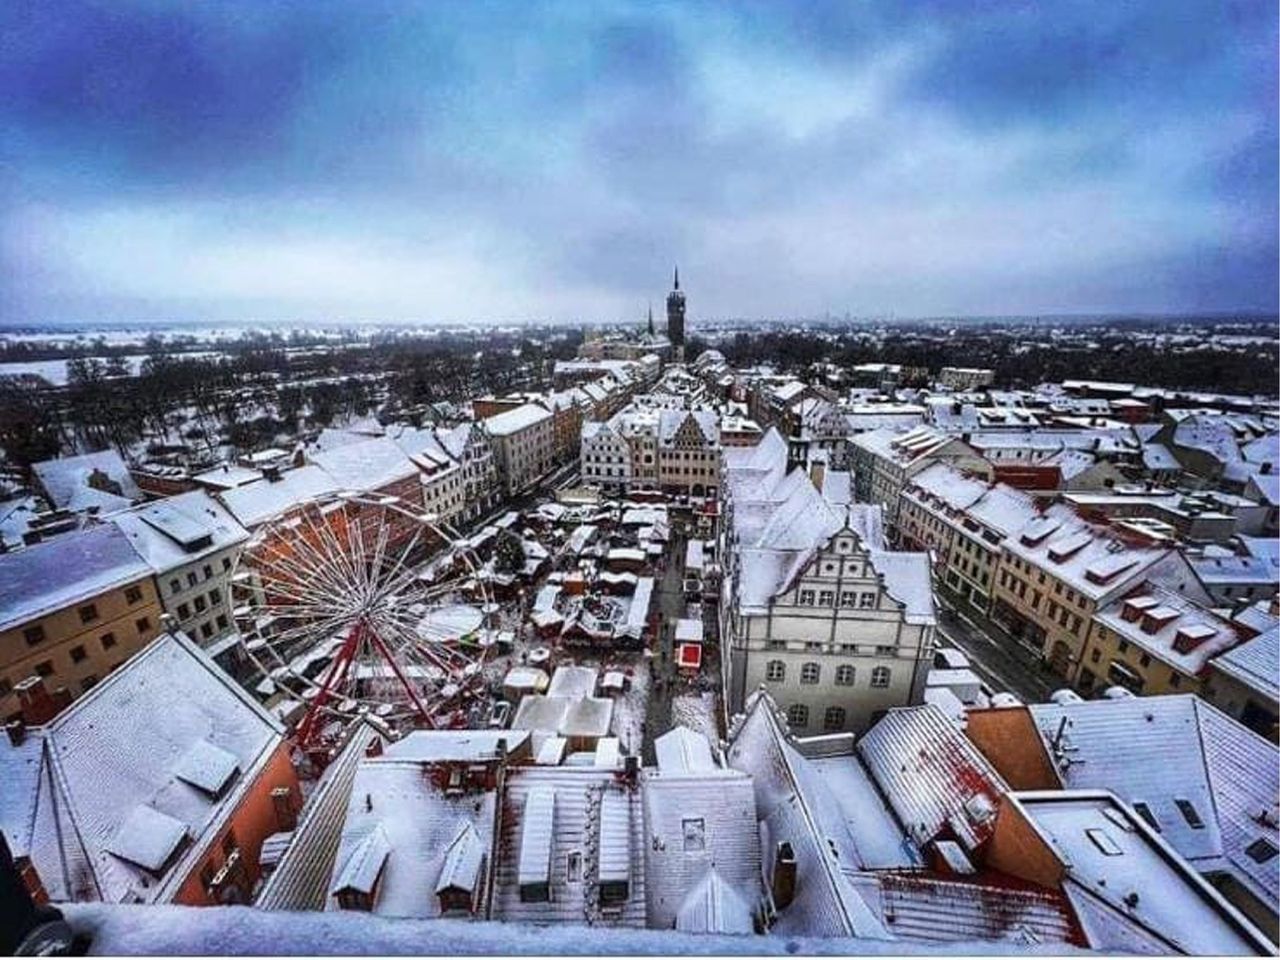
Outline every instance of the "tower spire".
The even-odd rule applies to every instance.
[[[679,282],[678,265],[676,265],[674,271],[674,289],[679,291]]]
[[[648,333],[651,337],[655,334],[652,308],[652,302],[651,299],[648,303]]]

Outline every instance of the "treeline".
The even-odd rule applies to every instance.
[[[878,362],[924,367],[935,373],[945,366],[989,367],[994,370],[999,387],[1030,387],[1040,383],[1076,379],[1112,380],[1161,387],[1231,393],[1276,395],[1280,348],[1276,343],[1229,347],[1210,343],[1189,350],[1186,345],[1159,345],[1138,341],[1113,331],[1087,339],[1053,343],[1026,342],[994,330],[956,330],[946,339],[908,334],[889,335],[874,343],[863,333],[826,334],[773,331],[751,334],[741,333],[716,345],[731,365],[741,367],[768,363],[783,371],[798,372],[824,360],[846,369],[862,363]]]
[[[435,419],[434,404],[463,402],[482,393],[545,387],[556,360],[574,355],[581,336],[559,331],[545,337],[453,335],[426,338],[405,333],[373,338],[371,343],[324,345],[298,352],[282,337],[256,337],[241,343],[236,351],[207,357],[167,353],[151,353],[134,374],[124,357],[80,357],[68,361],[68,385],[56,388],[32,378],[0,378],[0,447],[10,462],[22,467],[60,454],[110,448],[124,453],[142,448],[154,456],[181,452],[188,461],[217,462],[222,448],[249,451],[351,418],[381,411],[419,423]]]

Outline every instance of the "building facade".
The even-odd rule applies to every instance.
[[[509,497],[525,489],[552,468],[554,461],[555,438],[553,414],[537,404],[526,404],[484,420],[484,427],[494,444],[497,465],[504,490]]]
[[[151,567],[138,556],[128,539],[115,525],[102,525],[0,556],[0,712],[7,720],[22,713],[16,688],[29,677],[38,676],[51,691],[67,690],[63,700],[80,696],[152,641],[160,633],[162,611]]]

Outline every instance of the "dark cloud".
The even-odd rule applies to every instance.
[[[916,3],[778,2],[631,4],[410,4],[391,0],[174,4],[150,0],[14,0],[0,8],[0,136],[0,269],[18,278],[2,306],[7,321],[53,318],[67,310],[217,312],[355,312],[365,316],[521,312],[539,316],[632,315],[679,258],[700,295],[699,309],[732,316],[855,310],[917,312],[1079,309],[1266,307],[1276,304],[1276,9],[1270,4],[1175,0],[1158,4],[941,1]],[[265,273],[256,264],[273,256],[288,267]]]

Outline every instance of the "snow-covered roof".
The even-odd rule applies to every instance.
[[[519,750],[529,738],[528,730],[465,730],[415,730],[386,747],[384,755],[388,758],[421,763],[435,763],[454,762],[459,763],[493,761],[503,754],[509,756]]]
[[[703,921],[714,923],[716,903],[709,904],[697,894],[711,868],[718,870],[724,883],[738,892],[750,909],[761,897],[761,848],[754,791],[750,776],[736,770],[718,770],[670,775],[666,770],[644,772],[642,784],[646,833],[645,862],[648,920],[650,926],[670,928],[686,908],[694,914],[686,919],[692,923],[699,910],[711,909],[710,915],[702,914]]]
[[[384,731],[366,718],[360,718],[348,728],[347,739],[309,794],[288,845],[275,868],[267,878],[255,902],[257,909],[285,911],[317,911],[324,910],[356,770],[372,744],[384,742]]]
[[[705,934],[747,935],[754,933],[754,917],[752,908],[740,892],[724,880],[714,865],[705,871],[702,879],[688,892],[677,913],[674,927],[681,932]]]
[[[528,403],[485,419],[483,423],[486,430],[491,436],[506,436],[511,435],[552,419],[553,414],[538,404]]]
[[[286,512],[316,497],[336,492],[342,487],[326,471],[315,465],[308,465],[299,468],[281,472],[277,480],[264,479],[228,490],[220,494],[222,502],[240,524],[251,529]]]
[[[917,843],[922,846],[949,830],[971,851],[992,835],[996,810],[1008,787],[1001,776],[944,713],[931,703],[916,707],[890,709],[858,742],[857,751],[888,802]]]
[[[1172,854],[1164,840],[1105,792],[1019,793],[1012,798],[1067,871],[1062,886],[1093,949],[1123,951],[1134,932],[1165,945],[1161,952],[1192,954],[1256,954],[1266,941],[1206,883],[1187,868],[1186,863]]]
[[[40,743],[43,774],[37,782],[19,781],[36,790],[36,801],[0,790],[6,812],[10,801],[37,814],[10,838],[16,850],[27,850],[54,900],[83,899],[164,901],[172,896],[240,803],[245,791],[283,741],[283,727],[185,636],[164,634],[41,728],[28,731],[28,743]],[[0,743],[0,781],[8,784],[11,765],[29,771],[31,748],[17,750]],[[192,841],[163,871],[154,864],[174,856],[177,823]],[[215,795],[205,787],[220,780],[225,788]],[[205,779],[205,786],[194,786],[186,777]],[[238,778],[224,776],[227,767],[240,771]]]
[[[626,789],[618,783],[616,770],[589,766],[522,766],[509,769],[495,874],[492,911],[494,919],[509,922],[645,926],[644,822],[639,791]],[[622,879],[624,863],[627,896],[616,912],[601,910],[598,893],[602,867],[615,879]],[[549,900],[528,900],[521,897],[521,886],[548,884]],[[571,854],[576,862],[577,875],[570,877],[568,867]],[[608,803],[608,817],[603,816],[606,795],[616,795]]]
[[[1017,533],[1004,540],[1004,547],[1033,566],[1042,569],[1094,601],[1106,596],[1152,567],[1167,555],[1167,551],[1131,545],[1110,534],[1107,530],[1084,521],[1069,506],[1055,503],[1045,513],[1032,519]]]
[[[402,448],[393,440],[383,437],[376,437],[334,447],[308,456],[311,462],[325,471],[334,481],[338,489],[364,492],[377,489],[415,475],[419,469]]]
[[[1251,556],[1205,556],[1189,557],[1188,561],[1201,581],[1207,585],[1247,583],[1265,585],[1275,584],[1280,578],[1280,557],[1274,556],[1255,557]]]
[[[232,463],[223,463],[217,467],[194,476],[193,481],[202,486],[216,490],[226,490],[263,479],[262,471]]]
[[[1217,656],[1210,662],[1213,668],[1239,681],[1274,703],[1280,700],[1280,625],[1273,626],[1256,637]]]
[[[1119,636],[1187,676],[1199,675],[1210,659],[1240,643],[1243,637],[1237,626],[1174,591],[1155,584],[1143,584],[1122,598],[1116,598],[1095,613],[1095,620]],[[1158,617],[1151,616],[1156,610],[1162,611]]]
[[[113,449],[69,457],[54,459],[32,464],[32,470],[49,499],[56,508],[78,512],[96,508],[103,514],[127,507],[141,498],[142,494],[132,477],[122,457]],[[104,474],[109,481],[119,486],[119,493],[97,489],[88,483],[94,472]]]
[[[1077,943],[1071,911],[1064,897],[1056,891],[997,882],[958,882],[920,874],[888,872],[878,877],[887,925],[892,933],[905,940],[941,943],[961,941],[1004,942],[1022,945],[1024,949],[1043,945]]]
[[[203,557],[243,542],[249,534],[217,500],[204,490],[195,490],[114,514],[110,519],[129,539],[135,550],[157,574],[162,574]]]
[[[1225,867],[1261,897],[1273,901],[1280,892],[1280,857],[1260,864],[1245,851],[1259,837],[1279,848],[1277,796],[1280,792],[1280,755],[1278,748],[1192,694],[1031,705],[1031,711],[1048,754],[1067,789],[1108,789],[1152,821],[1164,839],[1201,871],[1208,872]]]
[[[112,523],[67,534],[17,551],[0,554],[0,631],[152,575],[151,569],[137,553],[126,535]]]
[[[727,758],[731,767],[750,774],[755,792],[757,818],[760,823],[763,861],[769,883],[773,851],[779,842],[791,843],[795,856],[797,873],[796,896],[791,905],[780,911],[772,932],[782,935],[859,936],[885,937],[889,934],[864,897],[864,892],[845,871],[845,866],[859,863],[849,824],[819,774],[788,740],[771,696],[758,690],[747,701],[744,718],[733,732]]]
[[[710,742],[705,735],[683,726],[677,726],[654,740],[654,746],[658,767],[666,777],[681,774],[702,774],[719,769],[712,755]]]
[[[437,890],[455,841],[466,827],[476,831],[479,851],[467,851],[468,857],[491,850],[497,798],[496,791],[469,790],[453,795],[440,788],[424,771],[423,762],[385,755],[360,761],[351,786],[330,893],[346,887],[367,892],[379,870],[382,875],[372,912],[389,917],[433,917],[441,914]],[[331,898],[327,907],[334,910],[338,905]],[[453,863],[454,868],[465,867],[466,863]]]

